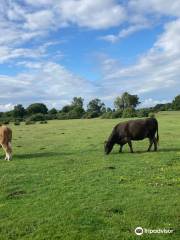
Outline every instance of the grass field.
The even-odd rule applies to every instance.
[[[179,183],[180,141],[180,112],[165,113],[157,115],[159,123],[160,146],[158,152],[146,152],[148,145],[148,140],[133,143],[135,154],[130,154],[127,145],[123,153],[119,155],[117,146],[110,155],[105,156],[103,150],[103,142],[109,135],[114,125],[120,121],[119,119],[111,120],[94,119],[90,120],[80,120],[50,121],[46,124],[11,126],[13,130],[13,137],[14,157],[12,162],[3,161],[4,154],[1,148],[0,175],[0,240],[20,239],[47,240],[55,239],[70,240],[108,240],[139,239],[180,239],[179,231],[180,211],[180,197],[178,190]],[[174,229],[174,234],[145,234],[141,236],[135,236],[134,229],[138,226],[149,229]]]

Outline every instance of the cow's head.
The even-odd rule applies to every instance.
[[[106,155],[107,153],[107,155],[111,152],[114,145],[112,141],[105,141],[104,144],[104,149]]]

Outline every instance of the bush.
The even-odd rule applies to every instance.
[[[148,109],[140,109],[136,110],[136,113],[137,117],[141,117],[139,118],[144,117],[148,117],[149,112]]]
[[[37,123],[35,121],[27,120],[25,121],[25,125],[29,125]]]
[[[86,112],[83,116],[83,118],[88,118],[86,119],[95,118],[99,117],[99,113],[96,111],[92,111],[94,112]]]
[[[15,118],[14,121],[16,122],[17,121],[21,122],[24,121],[24,118],[17,117],[19,118]]]
[[[148,117],[153,118],[155,118],[155,113],[151,112],[150,112],[148,116]]]
[[[72,111],[71,109],[71,111],[67,113],[68,119],[78,119],[82,118],[83,114],[84,114],[84,110],[83,109],[79,107],[75,107],[75,109],[74,107]]]
[[[172,108],[175,110],[180,110],[180,95],[177,95],[173,101],[172,104]]]
[[[29,105],[27,109],[27,111],[28,115],[40,113],[43,114],[47,114],[48,110],[45,104],[41,103],[34,103],[30,105]]]
[[[19,120],[15,120],[14,125],[16,125],[16,126],[20,125],[20,121]]]
[[[112,112],[112,118],[121,118],[123,113],[121,110],[116,110],[118,111]]]
[[[47,124],[48,123],[45,119],[44,121],[40,121],[40,124]]]
[[[61,112],[57,114],[57,119],[62,120],[68,119],[68,114],[64,112]]]
[[[136,113],[135,109],[131,108],[127,108],[123,110],[123,112],[122,117],[125,118],[130,118],[138,116],[136,114]]]
[[[7,125],[11,122],[8,120],[4,120],[3,119],[2,124]]]
[[[45,115],[45,119],[48,120],[50,120],[57,119],[57,115],[55,114],[51,114],[49,113]]]
[[[112,117],[112,112],[106,112],[102,114],[101,117],[103,119],[111,119]]]
[[[51,115],[53,115],[57,114],[57,110],[54,108],[53,108],[47,112]]]
[[[35,114],[31,116],[30,116],[28,120],[33,121],[44,121],[45,119],[45,115],[41,113],[36,113],[38,114]]]

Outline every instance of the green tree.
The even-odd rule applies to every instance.
[[[65,105],[61,110],[60,112],[67,113],[71,111],[73,109],[71,105]]]
[[[119,110],[123,110],[124,108],[124,102],[122,98],[123,97],[119,97],[119,96],[115,99],[114,104],[115,108]]]
[[[177,95],[173,101],[172,104],[173,109],[176,110],[180,110],[180,95]]]
[[[56,114],[57,114],[57,110],[55,108],[51,108],[53,109],[50,109],[48,113],[53,115]]]
[[[25,116],[26,112],[25,108],[20,104],[19,104],[15,106],[14,107],[13,114],[15,118],[23,118]]]
[[[106,112],[112,112],[112,109],[109,107],[107,107]]]
[[[83,105],[84,99],[80,97],[74,97],[71,105],[73,107],[78,107],[83,108]]]
[[[83,106],[83,102],[84,100],[80,97],[74,97],[70,105],[65,105],[61,110],[57,117],[60,119],[75,119],[82,118],[83,115],[85,111],[84,112]]]
[[[105,108],[105,104],[103,102],[102,103],[100,99],[94,99],[90,101],[87,106],[87,112],[91,114],[92,114],[93,117],[97,117],[99,116],[106,111]]]
[[[136,107],[139,103],[140,105],[139,98],[137,95],[132,95],[127,92],[124,92],[120,98],[119,96],[115,99],[114,104],[115,108],[121,110],[123,110],[127,108],[136,108]]]
[[[27,109],[27,113],[30,115],[38,113],[47,114],[48,110],[45,104],[41,103],[36,103],[29,105]]]
[[[125,108],[123,111],[122,117],[125,118],[137,117],[136,116],[136,112],[134,108],[128,107],[129,108]]]
[[[72,102],[71,105],[73,109],[72,110],[71,112],[70,110],[70,118],[81,118],[83,115],[85,111],[84,110],[83,105],[84,99],[80,97],[74,97]]]

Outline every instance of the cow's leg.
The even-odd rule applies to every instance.
[[[157,151],[157,140],[155,136],[153,139],[154,147],[154,151]]]
[[[2,144],[2,146],[5,152],[6,156],[5,155],[5,160],[11,161],[10,160],[12,156],[12,150],[11,143],[9,142],[6,144]]]
[[[149,138],[149,147],[147,151],[149,152],[151,149],[153,143],[153,139],[151,138]]]
[[[131,140],[128,140],[128,143],[131,153],[133,153],[132,143]]]

